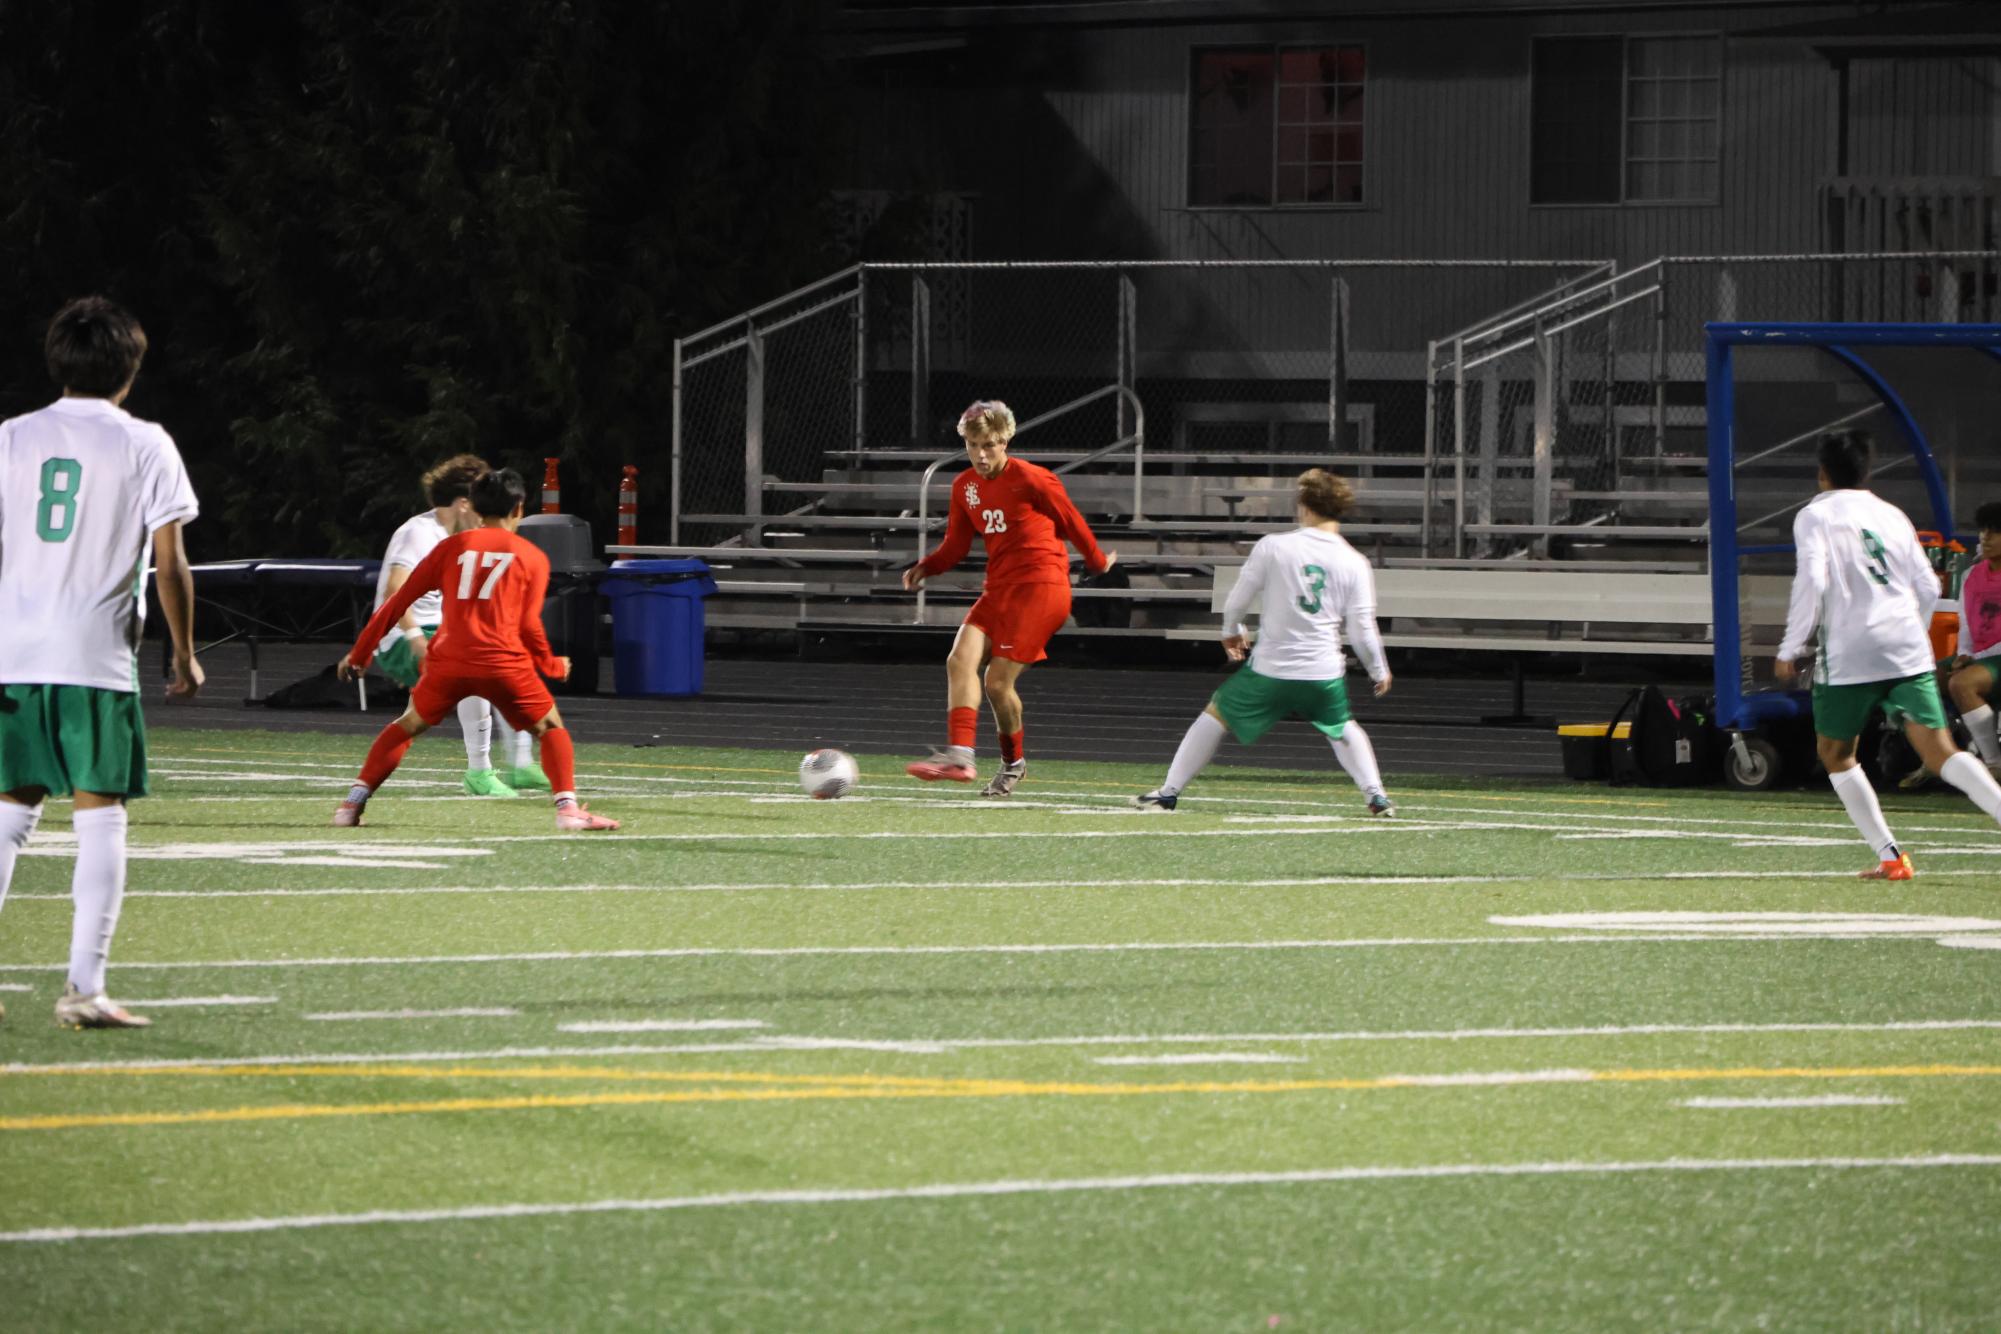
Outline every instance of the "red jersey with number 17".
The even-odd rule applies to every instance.
[[[1091,572],[1103,572],[1107,559],[1056,474],[1024,459],[1009,458],[995,478],[983,477],[971,467],[954,478],[946,535],[939,546],[917,564],[928,577],[955,567],[967,555],[975,534],[984,542],[989,560],[984,585],[989,588],[1018,584],[1070,582],[1065,541],[1076,548]]]
[[[470,675],[533,669],[555,678],[561,669],[550,648],[540,617],[551,571],[547,557],[534,545],[501,527],[483,527],[448,536],[415,566],[401,587],[375,613],[348,655],[357,670],[367,667],[383,635],[424,593],[438,589],[442,598],[442,622],[429,650],[425,669]]]

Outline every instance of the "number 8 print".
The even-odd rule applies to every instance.
[[[82,469],[78,461],[66,458],[49,458],[44,463],[40,473],[41,493],[37,513],[36,534],[45,542],[62,542],[67,540],[74,526]]]

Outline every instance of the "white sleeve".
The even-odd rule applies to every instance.
[[[1223,633],[1227,635],[1244,633],[1244,618],[1255,603],[1260,599],[1268,572],[1271,550],[1269,539],[1260,539],[1241,569],[1237,581],[1230,591],[1223,612]]]
[[[198,502],[180,455],[170,436],[163,430],[158,430],[153,449],[146,451],[142,472],[144,523],[149,534],[172,522],[189,522],[199,514]]]
[[[400,526],[392,537],[383,559],[384,567],[413,569],[422,557],[412,550],[413,542],[410,528],[406,521],[405,526]]]
[[[1793,525],[1797,564],[1792,586],[1785,634],[1776,656],[1783,660],[1796,660],[1803,656],[1817,623],[1821,596],[1827,585],[1828,577],[1825,536],[1815,516],[1803,509],[1796,517]]]
[[[1371,680],[1380,682],[1388,673],[1385,651],[1375,619],[1376,595],[1372,569],[1365,564],[1359,564],[1343,612],[1343,620],[1349,642],[1355,650]]]

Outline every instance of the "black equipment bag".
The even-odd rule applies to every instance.
[[[1672,701],[1651,684],[1633,691],[1615,712],[1609,736],[1611,784],[1663,787],[1704,785],[1715,781],[1720,773],[1723,742],[1713,722],[1713,702],[1706,697],[1694,696]],[[1621,720],[1631,724],[1628,736],[1620,738],[1616,731]]]
[[[1073,600],[1072,614],[1079,629],[1096,628],[1126,629],[1131,627],[1134,603],[1130,600],[1118,598],[1086,598]],[[1130,574],[1123,566],[1115,565],[1106,571],[1079,576],[1076,585],[1081,588],[1125,590],[1132,588]]]

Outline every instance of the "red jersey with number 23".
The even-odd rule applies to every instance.
[[[358,670],[366,667],[383,635],[426,591],[438,590],[442,597],[442,622],[427,655],[425,671],[479,676],[531,669],[558,678],[561,668],[551,651],[540,617],[551,571],[547,557],[532,544],[500,527],[484,527],[448,536],[414,567],[402,586],[375,613],[348,656]]]
[[[970,466],[954,479],[946,533],[941,544],[918,564],[928,577],[952,569],[968,555],[975,534],[984,542],[988,557],[986,588],[1035,583],[1070,583],[1066,541],[1077,550],[1091,572],[1103,572],[1107,559],[1056,474],[1020,458],[1009,458],[998,475],[986,479]]]

